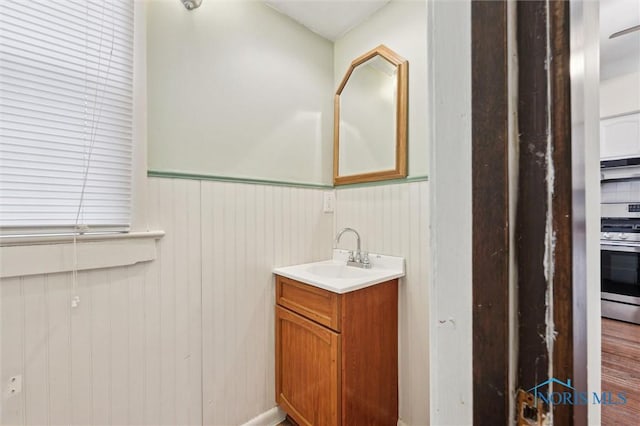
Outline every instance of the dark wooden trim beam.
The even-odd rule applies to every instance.
[[[516,226],[516,240],[518,287],[518,329],[519,341],[517,379],[518,388],[528,390],[548,379],[549,363],[547,344],[546,298],[549,287],[547,282],[545,253],[547,240],[547,219],[549,215],[547,180],[548,176],[549,118],[548,75],[546,67],[547,53],[547,5],[546,1],[532,0],[517,3],[517,39],[519,71],[518,80],[518,130],[520,134],[519,147],[519,181]]]
[[[516,222],[514,226],[517,287],[517,354],[516,388],[528,390],[553,376],[562,381],[573,378],[572,207],[572,187],[570,85],[569,2],[561,1],[533,0],[516,2],[516,29],[518,60],[518,128],[517,191]],[[506,2],[472,1],[472,66],[473,246],[473,400],[474,424],[505,425],[514,422],[510,419],[509,356],[513,349],[509,345],[509,252],[509,114],[507,29],[508,15]],[[554,424],[574,424],[574,407],[570,405],[553,406]]]
[[[472,1],[472,128],[473,266],[473,425],[509,425],[509,397],[511,392],[508,379],[509,365],[509,205],[508,135],[507,9],[507,2]]]
[[[572,310],[572,204],[569,54],[569,2],[534,0],[517,3],[517,36],[519,68],[518,89],[518,126],[520,135],[519,178],[516,235],[518,279],[518,355],[517,388],[527,390],[549,379],[549,367],[551,363],[553,377],[565,381],[573,377]],[[573,424],[573,408],[570,404],[553,406],[554,424]]]
[[[570,33],[569,29],[570,13],[568,1],[551,1],[549,5],[550,50],[552,58],[550,69],[550,89],[552,102],[551,111],[551,130],[553,151],[554,179],[554,189],[552,201],[553,223],[553,230],[555,237],[553,295],[554,303],[553,308],[554,328],[556,334],[553,353],[553,372],[555,377],[576,379],[573,363],[573,300],[572,201],[571,98],[570,63]],[[573,425],[574,407],[569,405],[554,406],[554,424],[563,425]],[[586,405],[580,409],[586,410]]]

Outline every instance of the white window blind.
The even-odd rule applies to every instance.
[[[0,0],[0,235],[70,233],[78,229],[90,232],[127,231],[130,219],[132,148],[133,1],[117,0],[46,0],[25,2]]]

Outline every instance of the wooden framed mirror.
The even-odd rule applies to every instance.
[[[334,103],[334,184],[339,185],[402,178],[407,177],[407,119],[408,97],[408,61],[383,44],[353,60],[335,94]]]

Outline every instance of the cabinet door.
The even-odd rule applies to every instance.
[[[276,402],[301,426],[336,426],[340,424],[339,390],[340,382],[340,335],[301,316],[276,305]]]
[[[601,152],[600,156],[602,160],[607,160],[634,157],[640,156],[640,113],[635,113],[601,120],[600,127],[600,138]]]

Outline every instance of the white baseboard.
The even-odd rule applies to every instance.
[[[400,419],[398,419],[397,426],[409,426],[405,423]]]
[[[285,419],[286,413],[278,407],[274,407],[252,419],[243,425],[241,426],[276,426]]]

